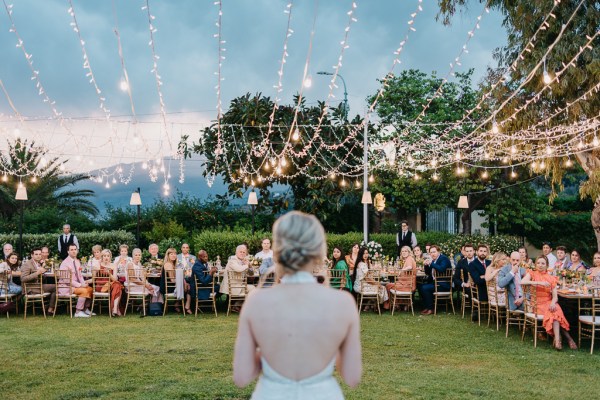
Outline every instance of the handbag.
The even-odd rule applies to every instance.
[[[163,303],[157,302],[151,302],[149,305],[148,316],[162,316],[163,312]]]
[[[0,303],[0,314],[9,313],[9,312],[13,312],[16,310],[16,306],[15,302],[6,302],[4,303]]]

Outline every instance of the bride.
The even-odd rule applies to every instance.
[[[326,242],[323,227],[314,216],[294,211],[280,218],[273,226],[273,243],[274,261],[282,283],[267,289],[256,290],[249,294],[240,314],[237,339],[235,344],[233,372],[235,385],[245,387],[261,374],[251,399],[344,399],[340,387],[332,375],[335,363],[340,375],[347,385],[354,387],[359,383],[362,370],[358,315],[355,302],[349,293],[319,285],[312,274],[313,266],[322,262],[326,255]]]

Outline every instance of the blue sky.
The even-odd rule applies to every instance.
[[[140,130],[150,149],[143,153],[124,150],[132,146],[128,124],[120,124],[112,133],[105,121],[73,121],[69,125],[73,134],[89,138],[70,149],[69,131],[60,127],[56,121],[30,122],[23,126],[8,117],[13,114],[4,96],[0,97],[0,134],[10,135],[17,127],[23,136],[33,138],[46,145],[57,155],[63,153],[72,159],[74,152],[87,154],[94,167],[164,155],[169,152],[160,127],[159,102],[152,67],[147,17],[142,8],[144,1],[113,1],[103,1],[73,0],[75,12],[98,85],[114,120],[129,121],[131,112],[127,94],[118,88],[122,74],[114,30],[116,13],[136,110],[141,120],[151,122]],[[155,41],[169,130],[173,141],[182,133],[192,134],[215,118],[217,53],[216,28],[217,8],[212,1],[185,0],[155,1],[149,2],[156,28]],[[95,92],[85,76],[81,48],[70,24],[69,3],[65,0],[13,0],[13,20],[48,94],[65,117],[103,118]],[[224,0],[222,22],[226,50],[223,65],[222,97],[224,109],[232,98],[248,92],[274,96],[287,22],[286,2],[271,0]],[[347,83],[351,113],[363,113],[366,97],[377,90],[377,81],[391,68],[394,51],[406,33],[408,20],[418,4],[417,0],[356,0],[356,23],[352,24],[341,72]],[[295,31],[289,40],[287,61],[283,76],[282,103],[288,103],[301,86],[302,76],[316,4],[318,8],[310,68],[314,85],[304,93],[309,103],[327,97],[329,79],[315,75],[317,71],[331,71],[338,58],[350,7],[353,2],[334,0],[300,0],[293,3],[291,27]],[[435,0],[423,0],[423,12],[414,19],[416,31],[412,32],[401,56],[402,64],[396,68],[414,68],[444,76],[464,43],[483,6],[474,1],[466,12],[455,17],[452,26],[446,27],[435,20],[437,5]],[[49,117],[51,113],[32,82],[31,73],[12,32],[6,12],[2,9],[0,13],[0,77],[19,112],[27,117]],[[484,17],[462,60],[461,72],[474,67],[476,80],[482,77],[487,66],[495,64],[492,51],[506,41],[506,34],[501,26],[502,16],[493,11]],[[69,165],[73,170],[84,170],[88,165]],[[336,99],[342,100],[342,88],[335,90]]]

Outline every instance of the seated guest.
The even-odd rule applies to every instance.
[[[88,262],[88,265],[92,268],[98,268],[100,265],[101,260],[102,252],[103,249],[101,245],[96,245],[92,246],[92,256]]]
[[[422,270],[424,265],[424,259],[423,254],[424,254],[420,246],[416,246],[413,250],[413,254],[417,267],[418,270]]]
[[[517,252],[512,252],[510,258],[510,263],[501,268],[498,274],[498,286],[505,289],[508,294],[508,306],[510,310],[523,310],[523,293],[521,285],[522,278],[527,274],[527,269],[520,266],[521,262],[521,255]]]
[[[470,293],[470,285],[468,282],[469,271],[468,270],[468,264],[474,261],[474,255],[475,251],[473,245],[468,243],[463,246],[463,257],[456,263],[456,267],[453,276],[453,286],[454,290],[459,291],[465,290]],[[462,273],[463,280],[461,278],[461,271]]]
[[[177,255],[177,264],[183,268],[191,268],[194,264],[196,261],[196,257],[192,254],[190,254],[190,248],[189,244],[185,243],[183,243],[181,247],[181,253]]]
[[[584,272],[589,268],[581,259],[581,257],[579,251],[575,249],[572,249],[570,257],[571,261],[567,264],[566,268],[570,270],[570,271],[579,272]]]
[[[78,296],[78,301],[76,307],[75,317],[80,318],[85,318],[95,314],[89,308],[92,301],[93,290],[88,281],[83,278],[81,271],[81,265],[79,259],[77,259],[78,251],[78,247],[74,244],[70,244],[68,247],[67,256],[60,265],[60,270],[69,270],[71,273],[71,285],[73,293]],[[68,296],[70,291],[66,288],[59,288],[59,295],[64,296]]]
[[[119,246],[119,255],[115,257],[113,263],[118,272],[121,272],[125,270],[126,266],[130,261],[131,263],[131,257],[129,257],[128,250],[129,249],[128,245],[124,244],[123,244]]]
[[[569,333],[570,327],[558,302],[557,289],[558,278],[554,276],[549,275],[547,271],[548,265],[548,261],[546,257],[542,255],[537,258],[535,264],[536,270],[530,270],[522,280],[522,284],[530,284],[535,286],[537,298],[537,313],[543,315],[543,327],[549,335],[554,336],[554,341],[553,346],[558,350],[562,350],[561,333],[568,342],[569,347],[574,350],[578,348]]]
[[[260,265],[259,269],[259,273],[261,276],[267,273],[268,270],[274,265],[272,256],[268,258],[262,259],[261,265]]]
[[[424,260],[426,278],[425,283],[417,285],[418,292],[424,304],[424,310],[420,313],[423,315],[429,315],[433,314],[435,285],[433,275],[433,270],[442,273],[452,268],[450,260],[447,256],[441,253],[441,249],[436,245],[430,245],[429,252],[429,257]],[[442,283],[439,288],[450,290],[450,287],[444,288],[446,284]]]
[[[548,272],[549,270],[549,272],[554,270],[554,267],[557,261],[557,257],[551,252],[553,251],[551,242],[543,242],[542,249],[542,253],[547,257],[549,264]]]
[[[567,253],[567,248],[564,246],[557,246],[556,251],[556,255],[557,259],[554,265],[554,269],[555,271],[559,271],[565,268],[570,261],[569,257]]]
[[[492,292],[492,288],[490,282],[495,278],[497,278],[500,271],[508,262],[506,254],[502,252],[499,252],[493,255],[490,265],[486,268],[485,276],[485,280],[487,285],[488,299]],[[500,306],[505,306],[506,302],[505,289],[497,284],[496,289],[497,304]]]
[[[49,247],[48,249],[48,247],[42,247],[41,250],[41,259],[40,264],[46,268],[46,266],[47,261],[50,257]]]
[[[587,275],[591,277],[594,283],[599,282],[600,284],[600,252],[596,252],[593,256],[593,264],[592,268],[588,269],[586,272]]]
[[[166,250],[160,281],[160,290],[162,294],[166,296],[166,280],[168,279],[170,283],[176,283],[176,291],[178,290],[176,268],[177,270],[177,254],[176,249],[170,248]],[[185,299],[185,312],[188,314],[192,314],[190,307],[191,305],[191,297],[189,293],[190,287],[189,283],[183,279],[182,286],[183,284],[183,291]],[[176,304],[175,310],[177,313],[181,312],[181,309]]]
[[[200,287],[205,287],[212,288],[213,279],[215,274],[217,271],[217,267],[212,267],[209,271],[208,264],[208,260],[209,258],[206,250],[201,250],[198,254],[198,256],[192,268],[192,274],[189,281],[191,297],[195,299],[198,294],[198,300],[209,300],[211,292],[210,290],[202,290],[198,291],[195,284],[197,280]],[[215,284],[215,293],[219,293],[219,284]]]
[[[332,270],[340,270],[344,271],[345,282],[344,289],[352,293],[352,281],[348,266],[346,262],[346,258],[343,250],[339,247],[334,247],[332,254]],[[328,283],[335,288],[340,288],[340,279],[336,279],[336,282],[332,281]]]
[[[354,270],[355,266],[358,262],[358,255],[360,247],[358,243],[354,243],[349,254],[346,255],[346,263],[349,269],[351,275],[354,275]]]
[[[264,260],[268,258],[273,258],[273,252],[271,249],[271,242],[269,238],[263,238],[262,242],[261,243],[262,249],[260,252],[256,253],[255,258],[259,258],[262,260]]]
[[[149,256],[149,260],[154,260],[154,261],[163,259],[159,253],[159,247],[157,244],[153,243],[151,244],[150,244],[148,248]]]
[[[4,296],[6,294],[12,294],[17,295],[21,294],[22,290],[21,286],[20,286],[13,281],[13,277],[21,277],[21,271],[18,270],[18,255],[13,252],[8,255],[5,261],[0,264],[0,274],[7,274],[8,287],[4,287],[4,280],[0,278],[0,296]]]
[[[479,293],[479,301],[487,301],[487,287],[485,279],[485,273],[487,268],[490,263],[490,260],[487,260],[488,250],[487,245],[479,244],[477,250],[477,257],[470,263],[468,265],[469,274],[473,282],[477,285]]]
[[[376,289],[379,294],[379,299],[380,303],[388,302],[388,294],[384,287],[379,284],[379,283],[368,277],[368,272],[370,268],[370,257],[367,248],[364,247],[359,250],[358,255],[359,261],[354,270],[354,277],[353,288],[356,293],[367,293],[365,292],[373,293]]]
[[[220,288],[220,293],[229,295],[229,284],[228,271],[243,272],[248,270],[250,266],[248,261],[247,254],[248,254],[247,245],[242,244],[237,246],[235,255],[230,257],[225,268],[225,272]],[[253,285],[248,284],[247,287],[248,292],[254,289]],[[238,291],[237,295],[241,295],[241,289],[235,289]],[[239,307],[237,304],[235,308]]]
[[[13,253],[13,248],[12,244],[8,243],[5,243],[3,246],[3,256],[2,258],[3,260],[7,260],[9,256],[9,255]]]
[[[117,266],[111,262],[112,258],[112,253],[108,248],[101,251],[101,261],[99,266],[93,268],[93,270],[100,271],[108,277],[106,278],[96,278],[94,290],[96,292],[110,293],[110,298],[111,312],[113,316],[121,316],[124,311],[124,307],[120,307],[120,303],[122,295],[123,285],[119,282],[118,275]],[[126,269],[125,264],[121,269]]]
[[[128,271],[126,274],[127,279],[125,285],[130,293],[135,294],[150,294],[152,298],[151,302],[163,302],[159,287],[151,284],[147,281],[145,282],[145,286],[143,286],[143,281],[141,278],[141,273],[144,269],[143,265],[141,264],[142,252],[139,248],[135,248],[132,252],[132,260],[127,265],[127,270],[131,269],[135,270],[135,277],[130,277]]]
[[[22,284],[27,283],[27,294],[40,294],[40,287],[39,285],[46,270],[41,264],[41,249],[35,247],[31,252],[31,259],[27,261],[22,265],[21,272],[21,280]],[[48,313],[52,315],[54,314],[54,306],[56,303],[56,284],[42,284],[42,290],[46,293],[50,293]]]
[[[411,276],[405,276],[399,275],[394,283],[388,283],[385,287],[388,293],[388,298],[391,297],[391,290],[402,292],[408,292],[416,288],[416,262],[415,262],[412,249],[408,246],[403,246],[400,252],[400,257],[402,264],[402,271],[414,270],[414,274]],[[384,304],[384,308],[389,308],[389,304]]]
[[[517,249],[520,254],[521,260],[521,266],[525,268],[529,268],[533,266],[533,261],[529,258],[527,249],[525,247],[521,247]]]

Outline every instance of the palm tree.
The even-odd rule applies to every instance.
[[[88,178],[85,174],[76,174],[66,175],[61,172],[62,162],[57,158],[46,160],[46,149],[26,140],[17,139],[14,143],[8,142],[8,150],[0,153],[0,171],[3,175],[1,179],[0,192],[0,216],[8,219],[17,214],[19,205],[15,199],[17,184],[20,181],[27,185],[28,201],[23,205],[29,209],[48,207],[54,207],[59,210],[61,214],[68,215],[85,213],[95,217],[100,211],[89,198],[94,196],[94,191],[69,189],[77,183]]]

